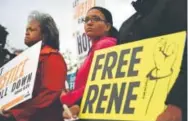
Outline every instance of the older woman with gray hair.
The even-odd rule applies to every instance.
[[[59,97],[61,93],[61,90],[65,88],[65,82],[67,70],[66,64],[63,58],[59,52],[58,53],[59,47],[59,32],[53,19],[50,15],[34,11],[29,15],[28,24],[26,29],[25,40],[25,44],[30,47],[39,41],[42,41],[42,48],[40,54],[38,67],[32,99],[22,103],[6,112],[2,115],[0,116],[0,120],[3,121],[57,121],[61,121],[63,120],[61,115],[62,111],[61,112],[62,107],[60,102]]]

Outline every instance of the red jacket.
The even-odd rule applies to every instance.
[[[62,121],[62,107],[60,102],[59,99],[61,92],[65,87],[65,83],[67,70],[66,64],[60,53],[57,51],[48,46],[45,46],[41,51],[40,55],[38,68],[35,83],[32,99],[29,100],[11,109],[10,111],[17,121]]]
[[[70,92],[65,95],[61,96],[60,99],[63,104],[68,104],[66,105],[70,106],[74,104],[82,98],[84,91],[88,76],[92,61],[94,54],[95,51],[98,50],[110,47],[116,45],[116,41],[118,41],[114,38],[110,37],[104,37],[99,40],[98,40],[93,43],[89,53],[84,62],[78,71],[76,76],[75,83],[75,88],[74,90]]]

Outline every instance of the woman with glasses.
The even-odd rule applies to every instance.
[[[67,104],[65,105],[71,106],[75,104],[82,98],[86,84],[86,83],[91,65],[94,54],[95,51],[98,50],[105,48],[112,47],[110,46],[115,46],[117,42],[118,32],[113,26],[113,22],[111,13],[106,9],[101,7],[93,7],[88,11],[84,21],[85,22],[84,27],[86,35],[90,38],[92,45],[88,54],[88,55],[85,60],[81,67],[79,69],[76,76],[75,83],[75,88],[73,91],[66,93],[67,92],[62,92],[60,99],[61,99],[62,104]],[[78,106],[73,106],[75,114],[76,113],[78,113],[74,107],[78,107],[79,108]],[[64,117],[67,118],[65,113]]]

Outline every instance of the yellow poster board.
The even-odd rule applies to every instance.
[[[82,101],[80,113],[79,117],[82,119],[100,119],[104,120],[143,121],[155,121],[157,116],[165,109],[165,100],[168,93],[175,81],[179,73],[181,64],[182,58],[185,42],[186,32],[180,32],[179,33],[171,34],[154,38],[150,38],[139,41],[134,42],[96,51],[93,60],[88,79],[87,84]]]

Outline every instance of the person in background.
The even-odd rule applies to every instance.
[[[40,52],[39,63],[35,82],[34,89],[32,96],[32,99],[31,99],[20,104],[5,112],[0,116],[0,120],[3,121],[62,121],[62,107],[59,98],[61,92],[65,87],[65,82],[66,78],[67,70],[66,64],[63,58],[59,52],[59,32],[53,19],[50,15],[36,11],[33,11],[29,16],[28,20],[28,24],[26,29],[25,40],[25,44],[29,47],[40,41],[42,41],[42,48]]]
[[[119,32],[120,32],[119,44],[121,44],[152,37],[164,35],[182,31],[187,31],[187,0],[136,0],[136,1],[132,3],[132,4],[136,11],[137,12],[128,19],[124,21],[121,27]],[[158,116],[156,120],[159,121],[186,121],[187,119],[187,44],[185,44],[185,47],[183,57],[182,64],[178,78],[177,78],[175,83],[168,95],[165,103],[168,107]]]
[[[87,14],[84,20],[85,24],[84,23],[84,28],[87,36],[89,37],[91,42],[92,42],[92,45],[88,54],[84,62],[79,69],[76,76],[75,83],[75,88],[73,91],[66,93],[67,92],[62,92],[60,99],[61,99],[62,104],[65,104],[73,107],[69,108],[74,110],[71,110],[74,115],[78,114],[79,110],[79,103],[78,106],[73,105],[80,101],[83,95],[86,84],[86,83],[91,65],[94,54],[95,51],[98,50],[114,46],[116,45],[118,38],[118,32],[113,25],[113,21],[111,13],[107,9],[100,7],[92,7],[87,13]],[[63,115],[63,117],[68,118],[66,112],[64,112]]]
[[[11,53],[6,49],[5,48],[6,40],[8,33],[6,30],[6,28],[4,26],[0,25],[0,67],[2,67],[2,66],[13,58],[15,57],[15,55]]]

